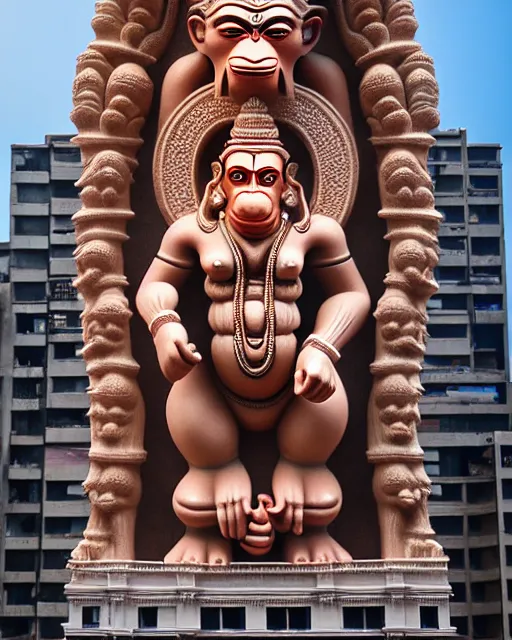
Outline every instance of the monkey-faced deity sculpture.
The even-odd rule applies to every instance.
[[[155,415],[145,423],[145,401],[151,413],[148,385],[137,363],[149,358],[146,339],[154,342],[153,364],[171,384],[165,415],[172,440],[188,466],[173,489],[172,507],[185,529],[183,537],[169,535],[158,555],[167,562],[230,563],[237,546],[259,559],[271,551],[279,535],[284,540],[282,559],[292,562],[348,562],[352,555],[326,529],[343,512],[338,470],[326,462],[343,445],[349,410],[359,416],[353,428],[368,434],[367,459],[376,466],[373,483],[384,558],[439,557],[443,551],[432,538],[426,503],[430,488],[418,439],[421,360],[425,352],[426,301],[435,290],[438,221],[426,159],[433,138],[427,132],[437,126],[437,90],[432,62],[413,39],[416,25],[410,0],[335,0],[328,9],[303,0],[205,0],[190,2],[183,13],[176,0],[99,0],[93,24],[97,38],[78,61],[73,114],[85,168],[81,181],[83,207],[74,217],[77,239],[77,285],[84,298],[84,354],[91,383],[91,469],[85,485],[91,499],[91,519],[73,558],[80,560],[133,560],[138,501],[152,490],[140,482],[139,465],[145,460],[144,433],[154,430]],[[365,246],[366,230],[359,217],[366,192],[379,190],[366,214],[386,221],[390,268],[380,265],[370,293],[375,300],[385,288],[375,310],[376,340],[367,340],[365,370],[375,377],[372,390],[363,386],[347,398],[338,363],[369,316],[370,295],[348,248],[344,227],[354,205],[359,170],[356,146],[366,145],[365,117],[377,154],[363,150],[371,181],[364,177],[347,236],[359,246],[357,262],[365,276],[372,271],[373,245]],[[279,458],[260,456],[261,465],[275,467],[263,491],[243,454],[243,444],[274,434]],[[204,345],[183,310],[183,299],[196,297],[194,278],[200,271],[208,301],[194,310],[207,320],[212,336]],[[352,119],[350,104],[358,108],[355,92],[335,59],[345,61],[349,53],[360,70],[358,118]],[[123,254],[129,219],[135,234],[148,233],[136,247],[144,264],[129,271],[133,255]],[[143,141],[139,134],[151,108],[157,77],[165,77],[156,90],[155,110],[157,139]],[[130,190],[139,159],[147,165],[154,148],[153,181],[136,173],[133,213]],[[312,273],[324,295],[317,309],[307,308]],[[331,40],[320,45],[330,58],[313,51],[328,20]],[[160,59],[174,62],[151,77],[145,70]],[[124,294],[128,274],[137,298],[130,305]],[[172,34],[178,30],[192,42],[195,52]],[[169,227],[164,235],[156,231],[161,213]],[[204,180],[204,170],[213,157],[211,174]],[[299,155],[302,175],[294,162]]]
[[[230,560],[230,539],[240,540],[248,552],[270,549],[273,528],[286,534],[285,559],[292,562],[333,562],[350,560],[349,554],[327,534],[326,528],[341,509],[341,489],[325,463],[341,439],[347,423],[348,409],[346,395],[334,365],[340,356],[338,351],[357,332],[369,312],[369,295],[348,250],[343,230],[333,218],[311,215],[302,188],[265,104],[253,97],[241,107],[226,147],[213,167],[213,175],[197,213],[184,216],[169,227],[159,251],[138,291],[137,306],[152,332],[161,369],[173,386],[167,404],[167,420],[174,442],[189,464],[189,472],[174,491],[173,506],[188,531],[166,557],[166,561],[224,563]],[[253,512],[251,479],[238,457],[239,429],[262,431],[276,428],[280,459],[272,477],[273,499],[261,497],[259,503],[266,501],[268,522],[260,522]],[[190,342],[175,308],[194,262],[198,260],[206,276],[205,289],[212,303],[207,315],[214,335],[209,356],[203,359]],[[318,313],[314,331],[298,349],[294,333],[301,321],[296,302],[302,291],[300,275],[306,262],[314,269],[328,296]]]

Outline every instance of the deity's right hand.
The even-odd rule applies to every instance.
[[[188,342],[188,336],[186,330],[180,323],[170,322],[160,327],[154,339],[158,359],[161,370],[164,375],[169,381],[173,383],[181,379],[191,371],[202,359],[201,355],[197,352],[194,344]]]

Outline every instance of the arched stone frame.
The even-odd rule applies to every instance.
[[[79,133],[74,139],[81,149],[84,171],[79,183],[83,207],[74,217],[77,241],[77,286],[84,299],[84,357],[90,379],[91,427],[90,471],[85,484],[91,503],[91,515],[82,540],[72,555],[79,560],[134,560],[134,531],[137,506],[141,493],[139,467],[143,460],[144,404],[136,379],[138,367],[131,354],[129,324],[131,313],[124,292],[126,285],[122,249],[128,220],[134,215],[130,206],[130,186],[142,140],[139,135],[152,101],[153,85],[145,69],[162,55],[173,33],[179,9],[177,0],[99,0],[92,23],[96,38],[79,58],[73,89],[74,110],[71,115]],[[433,538],[426,507],[431,485],[423,467],[423,453],[417,440],[418,402],[421,392],[419,374],[425,348],[426,301],[438,289],[432,274],[437,261],[437,230],[441,217],[435,210],[431,179],[426,169],[428,149],[435,141],[427,132],[438,125],[438,92],[432,61],[413,40],[417,27],[411,0],[336,0],[333,7],[344,44],[364,74],[360,87],[360,104],[370,126],[377,155],[382,208],[378,215],[387,220],[389,248],[389,271],[385,279],[386,289],[377,306],[376,358],[372,366],[374,382],[368,409],[368,459],[375,464],[374,488],[379,514],[383,558],[434,557],[444,554]],[[404,412],[415,418],[402,421]]]

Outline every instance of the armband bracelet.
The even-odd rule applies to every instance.
[[[151,321],[148,326],[148,328],[153,338],[155,338],[159,328],[165,324],[173,322],[176,323],[181,323],[181,319],[178,313],[173,310],[164,310],[156,314],[156,315]]]
[[[333,363],[335,363],[339,360],[341,356],[338,350],[331,344],[326,340],[319,336],[315,334],[311,334],[304,342],[302,348],[303,349],[308,346],[311,346],[321,351],[328,356]]]

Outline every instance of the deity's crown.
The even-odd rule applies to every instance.
[[[189,8],[189,15],[198,14],[206,18],[225,6],[237,6],[252,11],[259,11],[278,6],[286,8],[290,10],[300,18],[304,18],[306,14],[316,10],[320,12],[326,12],[323,7],[310,6],[306,0],[201,0],[198,2],[193,0],[189,0],[188,4]]]
[[[290,157],[279,138],[279,131],[273,118],[269,113],[266,104],[257,97],[253,97],[243,104],[231,130],[231,135],[220,158],[222,160],[235,151],[242,150],[273,152],[279,154],[286,162]]]

